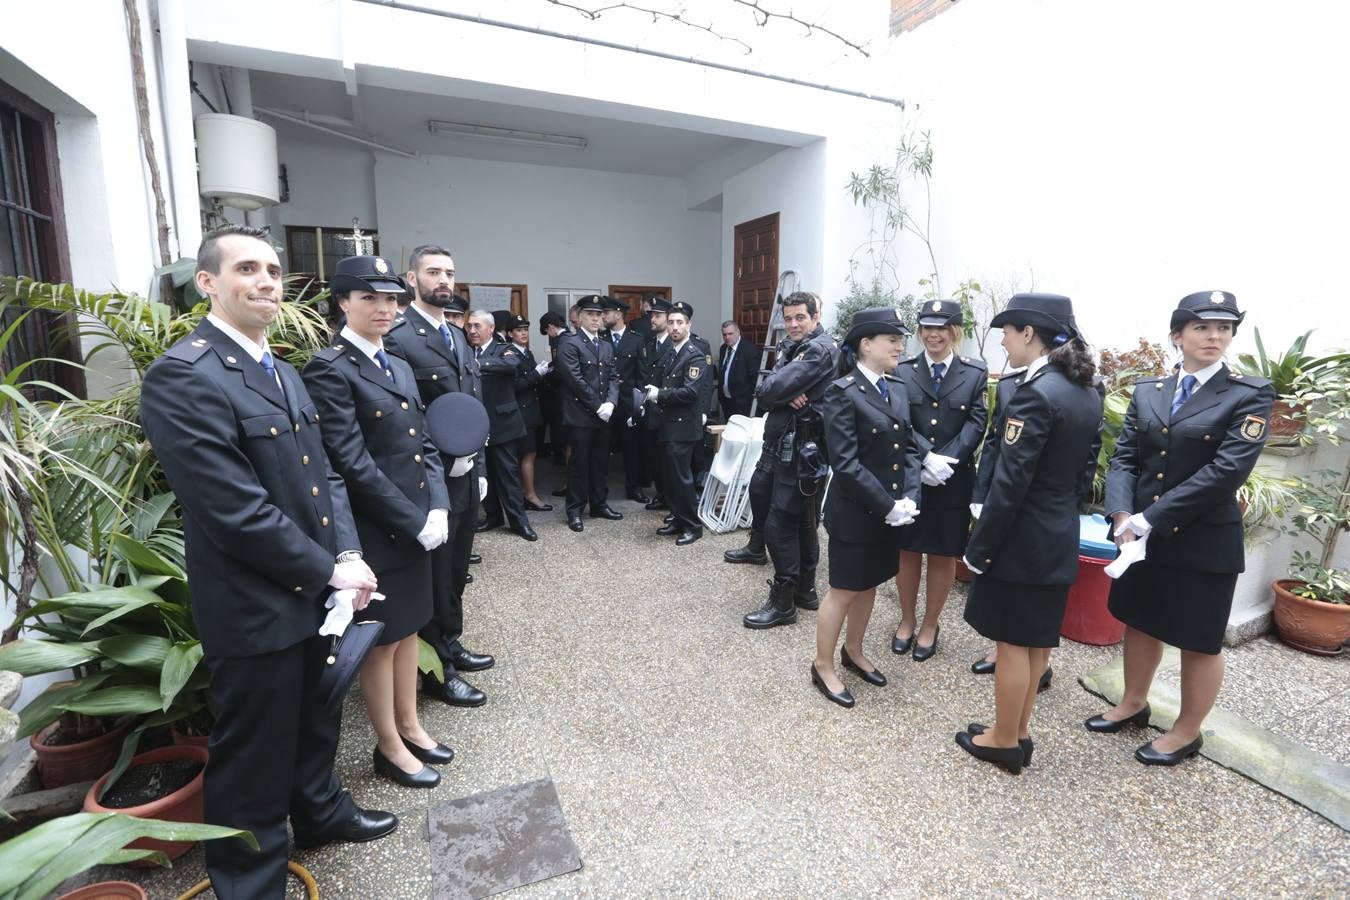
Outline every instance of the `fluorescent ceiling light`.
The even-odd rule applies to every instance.
[[[428,130],[434,134],[446,134],[515,143],[537,145],[541,144],[583,150],[588,146],[588,140],[583,137],[529,131],[476,124],[460,123],[437,120],[428,120]]]

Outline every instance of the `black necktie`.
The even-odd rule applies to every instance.
[[[946,363],[938,363],[933,365],[932,370],[932,381],[935,390],[940,390],[940,386],[946,369]]]

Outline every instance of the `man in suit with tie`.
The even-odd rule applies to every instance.
[[[466,334],[481,373],[484,403],[489,417],[489,440],[487,452],[489,489],[483,500],[485,519],[476,526],[480,532],[508,525],[511,531],[529,542],[538,539],[525,511],[520,474],[520,455],[527,430],[516,395],[515,386],[518,371],[524,359],[511,344],[495,340],[496,318],[492,312],[477,309],[468,316]]]
[[[205,821],[252,831],[260,846],[255,853],[238,839],[208,842],[205,861],[216,895],[223,898],[278,896],[285,890],[288,816],[300,848],[336,841],[369,841],[393,832],[398,822],[392,814],[358,809],[333,772],[341,710],[320,705],[315,689],[330,643],[317,635],[330,589],[352,589],[355,608],[365,607],[377,581],[364,561],[344,485],[329,467],[314,406],[296,370],[271,354],[265,335],[282,302],[281,266],[264,230],[228,225],[207,235],[199,248],[196,282],[212,310],[191,336],[174,345],[147,371],[141,394],[141,424],[181,504],[192,605],[210,675],[210,699],[215,718],[204,788]]]
[[[445,666],[445,682],[437,681],[433,673],[423,674],[422,691],[453,706],[470,707],[485,704],[487,696],[455,673],[485,670],[494,664],[493,656],[471,652],[463,646],[463,600],[480,501],[487,488],[484,455],[480,450],[470,467],[445,460],[447,491],[450,505],[448,542],[433,550],[433,612],[431,621],[418,633],[435,649]],[[464,300],[454,293],[454,261],[447,249],[434,245],[424,245],[413,249],[405,279],[414,295],[403,322],[394,326],[383,338],[387,351],[406,360],[412,369],[423,401],[428,406],[443,393],[462,392],[483,400],[480,376],[464,332],[449,321],[452,312],[464,319]]]
[[[584,529],[581,514],[589,501],[590,517],[617,520],[624,517],[607,505],[607,482],[609,447],[609,422],[617,406],[620,380],[615,369],[613,346],[599,335],[604,304],[601,295],[586,295],[578,304],[578,332],[559,340],[557,365],[563,389],[563,420],[568,433],[571,450],[567,470],[566,509],[569,528],[577,533]]]
[[[639,371],[639,354],[643,342],[641,336],[626,325],[624,317],[629,308],[626,301],[605,296],[602,317],[605,326],[604,337],[614,346],[615,366],[620,380],[619,397],[616,413],[611,420],[611,437],[619,445],[623,460],[625,480],[625,492],[627,499],[645,504],[650,500],[642,491],[644,481],[642,437],[633,394],[642,388]]]
[[[749,416],[754,394],[760,361],[760,353],[753,341],[743,337],[735,320],[728,320],[721,325],[723,344],[719,351],[718,380],[718,394],[724,422],[733,415]]]

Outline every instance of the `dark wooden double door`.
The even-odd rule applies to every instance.
[[[734,231],[734,245],[733,316],[743,334],[762,347],[766,337],[775,299],[778,277],[779,214],[773,213],[756,219],[736,225]]]

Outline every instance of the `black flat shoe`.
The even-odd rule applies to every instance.
[[[626,495],[628,500],[643,504],[650,502],[650,498],[639,491],[634,492],[630,492]]]
[[[1188,758],[1197,754],[1203,745],[1203,734],[1192,742],[1171,753],[1160,752],[1155,748],[1152,741],[1141,746],[1135,751],[1135,758],[1144,765],[1165,766],[1174,766]]]
[[[656,534],[662,536],[672,536],[680,533],[681,529],[679,525],[674,523],[669,523],[659,527],[656,531]]]
[[[1034,743],[1031,738],[1021,739],[1018,742],[1023,752],[1023,766],[1028,768],[1031,764],[1032,758],[1034,751]],[[981,734],[988,730],[986,725],[978,723],[970,723],[967,727],[967,733],[974,735]]]
[[[376,747],[373,752],[373,761],[375,774],[385,777],[397,784],[411,788],[434,788],[440,781],[440,774],[435,770],[425,765],[416,773],[407,773],[389,760]]]
[[[474,582],[474,575],[471,573],[466,573],[465,578],[465,585],[470,584]]]
[[[499,528],[503,526],[504,522],[489,521],[485,520],[478,523],[475,529],[476,533],[481,533]]]
[[[397,829],[398,820],[392,813],[376,810],[358,809],[350,818],[335,826],[312,832],[296,831],[295,836],[295,845],[297,849],[309,849],[336,842],[358,843],[372,841],[386,836]]]
[[[1008,748],[985,747],[975,744],[972,735],[966,732],[960,732],[955,735],[956,744],[975,758],[1001,766],[1011,774],[1015,775],[1020,774],[1023,764],[1024,754],[1021,745]]]
[[[450,763],[454,757],[454,750],[439,742],[433,748],[424,748],[408,740],[400,735],[402,742],[412,755],[423,763],[441,765]]]
[[[610,520],[619,520],[623,519],[623,514],[618,512],[607,506],[601,506],[598,510],[593,509],[590,514],[591,518],[598,518]]]
[[[1094,732],[1112,734],[1117,733],[1129,725],[1147,726],[1151,715],[1150,705],[1146,703],[1140,710],[1126,719],[1118,720],[1110,720],[1100,715],[1088,718],[1084,723],[1087,729]]]
[[[853,671],[870,684],[877,686],[885,686],[888,682],[885,676],[876,669],[869,671],[862,669],[853,659],[845,648],[841,648],[840,657],[841,665]]]
[[[913,654],[913,659],[917,662],[925,661],[931,658],[935,655],[940,633],[940,625],[935,630],[933,644],[926,646],[915,643]]]
[[[703,535],[702,529],[693,529],[681,532],[675,542],[676,546],[686,546],[700,540]]]
[[[649,510],[669,510],[669,507],[662,498],[658,497],[653,499],[644,506],[644,509]]]
[[[971,664],[970,671],[975,674],[979,675],[994,674],[996,667],[996,663],[983,658]]]
[[[1041,693],[1047,690],[1051,687],[1053,673],[1053,669],[1047,666],[1038,683],[1037,693]]]
[[[810,667],[812,682],[827,699],[845,708],[852,708],[855,704],[855,700],[846,686],[840,693],[833,691],[824,683],[813,662]]]
[[[482,558],[480,554],[475,553],[471,553],[468,558],[468,564],[479,564],[482,562]]]
[[[895,654],[900,655],[904,655],[911,652],[915,641],[914,634],[908,638],[902,639],[897,636],[893,636],[891,643],[891,651]]]
[[[554,505],[547,503],[541,503],[537,504],[531,501],[525,501],[524,507],[527,511],[544,512],[548,512],[554,510]]]
[[[573,515],[568,517],[568,527],[575,532],[581,532],[585,529],[581,517],[578,515]]]
[[[555,490],[551,492],[551,496],[556,497],[565,497],[567,493],[566,488],[564,487]]]

